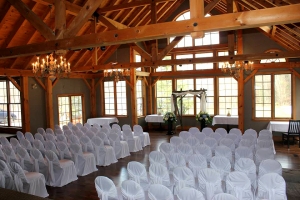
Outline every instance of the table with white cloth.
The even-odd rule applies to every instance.
[[[217,115],[213,117],[212,125],[220,124],[227,125],[227,131],[229,131],[229,125],[238,125],[238,116],[231,116],[221,115]]]
[[[162,130],[162,125],[160,124],[164,123],[163,119],[163,115],[153,114],[149,115],[148,114],[145,118],[145,120],[148,124],[151,123],[159,123],[159,130]]]
[[[100,125],[101,126],[105,124],[117,123],[119,122],[117,118],[115,117],[100,117],[96,118],[91,118],[87,119],[87,123],[91,125],[95,124],[96,123]]]
[[[288,121],[270,121],[267,127],[268,130],[272,132],[272,131],[281,132],[286,132],[288,131],[289,123]]]

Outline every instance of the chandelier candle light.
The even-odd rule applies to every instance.
[[[225,73],[228,73],[236,78],[239,78],[239,74],[241,70],[244,70],[245,72],[250,71],[250,73],[253,69],[253,62],[251,61],[235,61],[235,63],[233,64],[229,64],[229,62],[226,62],[225,65],[222,66],[221,71]]]
[[[41,63],[38,55],[37,57],[37,61],[33,63],[32,62],[33,69],[33,73],[37,74],[40,70],[40,72],[42,76],[46,76],[49,75],[50,80],[53,81],[56,79],[57,74],[67,73],[71,73],[70,65],[71,64],[66,62],[66,58],[62,58],[64,57],[60,56],[60,62],[58,63],[56,59],[54,59],[52,52],[51,54],[46,56],[46,60],[43,58]]]
[[[114,75],[115,82],[118,82],[120,80],[120,76],[122,77],[131,75],[130,74],[130,70],[128,69],[110,69],[108,70],[104,70],[104,77],[113,77]]]

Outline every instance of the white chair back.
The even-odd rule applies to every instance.
[[[0,187],[2,188],[11,189],[11,190],[15,189],[15,187],[14,180],[6,163],[4,162],[6,161],[0,160]]]
[[[216,156],[212,157],[210,164],[210,167],[215,170],[219,172],[222,178],[222,180],[224,180],[225,181],[228,174],[231,170],[231,166],[230,161],[225,157],[219,156]]]
[[[134,181],[130,180],[126,180],[122,182],[121,187],[121,191],[123,198],[123,199],[132,200],[144,200],[145,198],[145,194],[142,187],[139,184]]]
[[[113,182],[112,180],[107,177],[101,176],[97,176],[95,180],[95,186],[99,199],[104,200],[110,200],[110,199],[114,200],[118,200],[118,195],[116,187]]]
[[[210,127],[207,127],[203,128],[201,132],[204,133],[208,138],[210,134],[214,132],[212,128]]]
[[[215,149],[218,145],[217,139],[216,141],[214,138],[207,137],[203,142],[203,144],[204,144],[210,147],[211,150],[213,155],[214,155]]]
[[[210,163],[212,156],[212,152],[210,147],[204,144],[200,145],[199,145],[194,148],[194,153],[199,154],[205,157],[206,159],[208,164]]]
[[[154,164],[157,163],[162,165],[166,167],[167,167],[167,161],[163,153],[159,151],[151,151],[149,155],[149,160],[150,164]]]
[[[221,127],[219,128],[218,128],[214,131],[220,134],[224,139],[228,133],[226,129]]]
[[[256,166],[253,160],[249,158],[241,158],[235,161],[234,169],[235,171],[239,171],[245,173],[251,181],[252,186],[255,191],[256,189],[257,183]]]
[[[224,138],[220,140],[219,145],[221,146],[225,146],[230,148],[232,152],[232,154],[235,150],[235,144],[233,140],[229,138]]]
[[[254,200],[254,197],[251,188],[251,182],[247,175],[244,173],[239,171],[235,171],[229,173],[226,180],[226,193],[231,194],[236,197],[240,200]]]
[[[159,151],[163,153],[165,155],[166,159],[169,155],[170,154],[174,153],[175,150],[174,149],[173,145],[169,143],[165,142],[163,143],[161,143],[159,147]]]
[[[35,139],[33,143],[33,147],[39,150],[42,154],[43,155],[45,155],[45,152],[46,150],[43,143],[39,140],[37,139]]]
[[[186,187],[181,189],[180,189],[177,194],[177,199],[180,200],[205,200],[205,199],[202,193],[199,191],[193,188]]]
[[[180,189],[187,187],[195,188],[195,179],[193,173],[190,169],[185,166],[181,166],[183,167],[178,167],[174,169],[173,173],[174,183],[175,183],[174,188],[174,195],[177,195]]]
[[[163,185],[159,184],[151,184],[148,191],[148,196],[150,200],[174,200],[174,197],[170,189]]]
[[[253,150],[248,147],[244,146],[241,146],[235,149],[235,159],[236,161],[240,159],[241,158],[248,158],[252,160],[254,160],[253,154]]]
[[[258,177],[260,177],[264,175],[264,174],[271,173],[276,173],[282,176],[282,167],[280,163],[276,160],[270,159],[265,160],[261,161],[260,165],[259,166],[258,173]]]
[[[257,198],[260,199],[280,199],[285,200],[287,199],[286,192],[286,184],[284,179],[283,178],[283,177],[276,173],[267,173],[258,179]]]
[[[10,141],[11,146],[16,153],[17,148],[22,146],[20,145],[19,141],[15,138],[11,138]]]
[[[190,137],[193,135],[188,131],[182,131],[179,133],[179,137],[183,139],[183,141],[185,141]]]
[[[160,164],[156,163],[150,165],[149,170],[150,183],[153,184],[160,184],[164,185],[169,188],[171,187],[171,185],[170,176],[166,167]]]
[[[234,196],[230,194],[224,193],[219,193],[221,194],[217,194],[214,196],[213,197],[211,200],[240,200]]]
[[[33,144],[34,138],[32,134],[33,133],[27,132],[25,133],[25,137],[29,142],[30,140],[31,144]]]
[[[193,173],[195,178],[196,178],[198,173],[200,170],[208,167],[207,165],[207,161],[205,157],[200,154],[194,154],[191,156],[190,157],[188,161],[188,166],[191,170]]]
[[[194,136],[195,136],[195,135],[200,133],[200,131],[198,127],[190,127],[188,131],[189,132]]]
[[[186,166],[186,162],[184,158],[181,154],[177,153],[175,153],[168,155],[167,159],[168,163],[168,165],[169,173],[173,173],[173,170],[178,167]]]
[[[177,148],[177,152],[183,156],[186,162],[187,163],[189,159],[190,156],[193,155],[193,150],[191,146],[187,144],[181,143],[183,144],[180,144]]]
[[[215,150],[215,156],[221,156],[225,157],[229,160],[232,165],[233,165],[233,157],[232,152],[230,148],[226,146],[217,146]]]
[[[24,134],[20,131],[18,131],[16,132],[18,140],[21,141],[22,139],[26,139],[25,138]]]
[[[194,136],[199,142],[199,144],[203,144],[203,143],[207,136],[203,133],[201,132],[199,133],[194,135]]]
[[[149,182],[146,169],[145,170],[145,166],[138,162],[134,161],[130,161],[127,165],[127,169],[129,177],[129,179],[134,181],[141,185],[144,191],[147,191],[149,186]]]

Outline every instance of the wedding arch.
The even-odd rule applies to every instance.
[[[176,129],[179,125],[180,126],[182,130],[182,126],[183,128],[182,117],[183,112],[182,114],[183,99],[187,94],[191,94],[194,95],[200,99],[200,110],[202,111],[206,111],[206,92],[207,90],[203,88],[200,88],[200,90],[193,90],[181,91],[183,90],[177,91],[173,91],[172,93],[172,97],[174,109],[173,109],[175,114],[178,116],[180,124],[176,126]],[[178,106],[178,100],[180,103],[179,108]]]

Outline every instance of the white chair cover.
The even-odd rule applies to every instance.
[[[8,167],[4,161],[2,160],[0,160],[0,187],[3,188],[14,190],[15,188],[14,180],[10,172]]]
[[[89,174],[95,171],[97,171],[95,158],[93,153],[88,152],[84,152],[83,154],[81,146],[78,144],[74,143],[70,145],[70,151],[71,151],[76,170],[77,170],[77,175],[80,176],[84,176]]]
[[[218,142],[213,138],[208,137],[203,141],[203,145],[204,144],[210,147],[210,148],[211,149],[213,156],[215,152],[215,148],[218,146]]]
[[[125,123],[122,127],[122,129],[123,131],[127,129],[128,130],[132,131],[132,129],[130,125],[126,124]]]
[[[91,139],[95,136],[97,135],[95,134],[99,131],[95,132],[94,132],[90,130],[85,134]],[[94,127],[93,126],[93,128],[94,128]]]
[[[123,132],[123,137],[125,141],[127,141],[129,147],[129,151],[132,152],[136,152],[142,150],[142,146],[141,144],[140,137],[138,136],[133,136],[132,131],[127,129],[126,128]]]
[[[235,171],[239,171],[245,173],[247,175],[251,182],[252,186],[255,192],[257,185],[257,183],[256,166],[253,160],[249,158],[241,158],[235,161],[234,169]]]
[[[136,131],[137,131],[141,134],[139,135],[144,135],[144,145],[147,146],[151,144],[150,139],[149,133],[148,132],[144,132],[142,126],[140,125],[135,125],[133,128],[134,133]]]
[[[15,162],[19,163],[20,162],[12,148],[8,146],[4,146],[3,148],[2,146],[2,149],[5,155],[7,163]]]
[[[45,128],[40,128],[42,127],[38,128],[37,129],[38,134],[39,132],[44,138],[46,134],[46,133],[44,129]]]
[[[167,156],[168,166],[169,172],[170,174],[174,172],[172,171],[177,167],[186,166],[186,162],[183,156],[178,153],[174,153],[172,154],[171,154]]]
[[[242,133],[240,129],[238,128],[232,128],[229,132],[229,134],[233,134],[237,136],[238,136],[239,140],[241,139],[242,135]]]
[[[68,122],[67,125],[69,128],[70,130],[73,126],[73,123],[72,122]]]
[[[185,187],[190,187],[195,188],[195,179],[193,173],[188,167],[184,166],[180,167],[176,167],[173,172],[174,184],[174,195],[177,195],[179,190]]]
[[[21,141],[22,139],[26,139],[25,138],[24,134],[20,131],[17,131],[16,134],[19,141]]]
[[[230,194],[224,193],[219,193],[221,194],[217,194],[214,196],[213,197],[211,200],[240,200],[238,199],[234,196]]]
[[[57,147],[59,154],[59,159],[61,160],[63,159],[72,160],[72,155],[66,143],[62,142],[57,142]]]
[[[224,139],[228,133],[226,129],[221,127],[219,128],[218,128],[214,131],[220,134]]]
[[[90,130],[89,130],[85,133],[92,132],[96,134],[100,129],[101,129],[99,125],[99,128],[95,127],[91,127]]]
[[[89,137],[85,135],[84,135],[80,138],[80,142],[82,147],[82,151],[85,152],[90,152],[94,154],[95,157],[94,148],[94,147]]]
[[[225,146],[230,148],[233,154],[235,150],[235,144],[233,140],[229,138],[224,138],[220,140],[219,145],[220,146]]]
[[[77,126],[80,130],[83,126],[82,123],[79,122],[74,125]]]
[[[84,123],[84,127],[88,128],[89,130],[91,127],[91,125],[87,123]]]
[[[233,167],[233,157],[232,152],[230,148],[226,146],[217,146],[215,150],[215,156],[219,156],[226,157],[230,162]]]
[[[185,187],[187,188],[183,188],[178,191],[177,195],[177,199],[180,200],[205,200],[205,199],[202,193],[199,191],[193,188]]]
[[[51,150],[47,150],[45,154],[45,158],[47,159],[48,163],[48,168],[49,176],[47,180],[47,185],[57,187],[61,187],[68,184],[69,183],[78,179],[77,176],[77,171],[76,169],[73,161],[64,159],[62,160],[58,160],[58,158],[56,154],[52,151]]]
[[[6,137],[1,136],[0,139],[0,143],[1,141],[2,146],[8,146],[12,147],[10,143]]]
[[[40,140],[44,145],[45,139],[43,135],[39,133],[35,133],[34,137],[36,138],[34,139]],[[19,141],[20,141],[20,140],[19,139]]]
[[[259,136],[269,136],[267,137],[272,138],[273,137],[272,132],[266,129],[263,129],[259,131]]]
[[[96,161],[96,165],[103,166],[107,166],[113,163],[114,163],[118,162],[116,158],[116,156],[114,150],[112,146],[105,146],[103,141],[100,137],[96,136],[92,138],[92,142],[94,149]]]
[[[50,150],[54,152],[54,154],[55,152],[58,157],[59,153],[56,147],[55,143],[49,140],[50,141],[46,141],[44,144],[45,148],[45,150]]]
[[[46,137],[45,135],[46,141],[51,141],[55,144],[56,143],[56,139],[55,135],[50,133],[46,133]]]
[[[167,187],[172,191],[173,191],[173,187],[174,183],[171,183],[170,176],[168,171],[166,167],[158,163],[155,163],[150,165],[149,170],[150,183],[153,184],[161,184]]]
[[[63,125],[62,129],[63,131],[70,130],[69,126],[67,125]]]
[[[177,152],[182,155],[185,159],[186,163],[188,162],[190,156],[193,155],[193,150],[191,146],[187,144],[183,144],[185,143],[181,144],[180,144],[177,149]]]
[[[212,156],[212,152],[210,147],[204,144],[200,145],[199,145],[194,148],[194,153],[196,154],[200,154],[206,158],[208,164],[210,163]]]
[[[95,180],[95,186],[99,199],[104,200],[118,200],[118,193],[116,187],[112,181],[112,180],[104,176],[97,176]]]
[[[199,143],[198,139],[197,139],[193,136],[189,137],[186,141],[186,143],[192,147],[194,149]]]
[[[33,147],[39,150],[42,154],[44,157],[45,153],[46,149],[45,149],[44,145],[40,140],[36,139],[35,139],[33,143]]]
[[[235,144],[235,147],[238,147],[240,140],[240,139],[237,135],[233,134],[227,134],[225,138],[228,138],[233,140]]]
[[[67,138],[71,135],[73,135],[73,134],[72,130],[66,130],[65,129],[64,134]]]
[[[141,126],[139,125],[134,125],[133,128],[134,136],[139,136],[141,142],[141,146],[144,147],[146,146],[145,141],[145,135],[143,134],[143,130]]]
[[[28,151],[30,151],[32,149],[32,145],[31,144],[28,140],[24,139],[20,140],[22,141],[19,141],[21,146],[23,147]]]
[[[254,197],[251,188],[251,182],[247,175],[244,173],[239,171],[235,171],[229,173],[226,180],[226,193],[232,194],[234,196],[238,198],[236,199],[243,200],[254,200]]]
[[[170,139],[170,145],[171,143],[174,147],[175,152],[177,152],[177,149],[180,144],[183,143],[183,138],[182,138],[178,136],[172,136]]]
[[[259,135],[258,139],[257,137],[257,142],[261,140],[273,140],[271,136],[265,135]]]
[[[191,170],[193,173],[195,178],[196,178],[198,173],[200,170],[208,167],[207,165],[207,161],[205,157],[200,154],[194,154],[191,156],[190,157],[188,161],[188,166]]]
[[[80,129],[80,130],[84,135],[90,130],[86,127],[82,126]]]
[[[111,130],[111,126],[108,124],[104,124],[103,123],[102,128],[108,128],[106,129]]]
[[[265,160],[261,161],[260,165],[259,166],[258,173],[258,177],[260,177],[264,175],[264,174],[271,173],[276,173],[282,176],[282,167],[280,163],[276,160],[270,159]]]
[[[55,135],[54,130],[53,132],[52,128],[46,128],[46,132],[45,130],[47,136],[47,132],[48,133]]]
[[[72,134],[73,135],[70,135],[67,137],[69,144],[74,144],[75,143],[80,145],[80,141],[78,137],[77,136]]]
[[[222,187],[222,181],[221,177],[219,173],[213,169],[209,168],[207,168],[199,171],[198,176],[199,191],[204,195],[205,199],[210,200],[211,200],[214,195],[217,194],[221,193],[223,192]]]
[[[104,143],[104,145],[110,145],[110,142],[105,132],[100,131],[99,133],[98,131],[96,135],[102,139]]]
[[[200,132],[200,133],[194,135],[195,139],[196,137],[199,142],[199,144],[203,144],[203,142],[206,138],[207,137],[204,133]]]
[[[48,164],[44,157],[42,156],[41,152],[37,149],[33,148],[30,152],[31,156],[33,160],[34,165],[33,170],[34,172],[38,172],[44,175],[44,176],[47,181],[48,177]]]
[[[214,132],[210,134],[209,137],[214,138],[217,142],[218,145],[219,143],[219,141],[224,138],[219,134],[220,133]]]
[[[145,194],[142,188],[139,184],[134,181],[130,180],[124,180],[121,185],[121,189],[122,195],[124,200],[144,200],[145,198]]]
[[[6,163],[7,159],[6,161],[6,156],[2,150],[2,148],[0,148],[0,160],[5,161]]]
[[[59,135],[64,135],[64,133],[62,129],[56,129],[54,130],[56,137]]]
[[[239,160],[241,158],[250,158],[248,159],[254,160],[252,148],[251,150],[249,147],[243,146],[239,146],[241,147],[236,148],[235,153],[235,161]]]
[[[65,142],[63,143],[68,144],[67,138],[64,136],[66,135],[60,134],[58,135],[57,136],[57,142]]]
[[[141,185],[144,191],[147,191],[149,186],[149,182],[147,174],[145,167],[145,166],[138,162],[134,161],[130,161],[127,165],[127,169],[129,177],[129,179],[134,181]]]
[[[79,140],[84,134],[81,130],[80,130],[76,130],[72,132],[78,137]]]
[[[275,159],[275,156],[273,150],[268,148],[261,148],[257,150],[255,156],[255,163],[257,167],[258,168],[261,161],[268,159]]]
[[[111,128],[102,127],[100,131],[105,133],[107,136],[110,132]]]
[[[274,144],[273,140],[259,140],[257,141],[256,150],[262,148],[268,148],[273,150],[274,154],[276,153],[275,151]]]
[[[166,186],[159,184],[152,184],[149,188],[148,192],[148,196],[150,200],[174,200],[174,197],[171,191]]]
[[[34,165],[32,160],[28,153],[24,148],[21,147],[17,149],[17,154],[19,158],[19,163],[22,168],[23,169],[27,171],[33,171],[33,167]]]
[[[204,133],[208,138],[210,134],[214,132],[212,128],[208,127],[206,127],[202,129],[202,133]]]
[[[22,146],[20,145],[19,141],[15,138],[11,138],[10,141],[11,146],[13,149],[15,153],[17,149],[17,148]]]
[[[25,133],[25,137],[29,142],[30,140],[31,144],[33,144],[34,138],[32,134],[33,133],[27,132]]]
[[[179,137],[183,139],[183,141],[185,141],[190,137],[193,135],[189,132],[187,131],[180,131],[179,133]]]
[[[95,124],[94,122],[93,127],[98,129],[98,132],[101,128],[100,125],[96,123]]]
[[[250,148],[254,153],[255,151],[255,142],[254,144],[253,140],[243,139],[241,139],[239,143],[238,147],[246,147]]]
[[[117,159],[126,157],[130,155],[129,149],[128,145],[126,141],[123,141],[121,142],[117,133],[110,133],[108,137],[110,141],[111,146],[113,147],[116,154],[116,157]]]
[[[255,138],[259,137],[258,136],[257,131],[253,129],[250,128],[250,129],[245,130],[243,136],[247,135],[251,135]]]
[[[45,178],[43,174],[35,172],[31,172],[25,173],[21,167],[18,163],[13,162],[8,166],[10,166],[10,170],[13,176],[16,188],[17,191],[30,194],[36,196],[45,197],[49,196],[46,189],[45,182]]]
[[[120,141],[123,141],[124,140],[123,135],[121,129],[119,129],[119,128],[115,126],[116,127],[113,127],[110,131],[111,134],[113,132],[118,134]]]
[[[228,159],[228,158],[220,156],[215,156],[211,158],[210,166],[213,170],[214,169],[219,172],[222,178],[222,180],[224,180],[225,181],[228,174],[231,170],[231,165],[229,160]]]
[[[190,127],[188,131],[189,132],[194,136],[195,136],[195,135],[200,133],[200,131],[198,127]]]
[[[175,151],[173,145],[169,143],[163,142],[165,143],[161,143],[159,147],[159,151],[163,153],[164,154],[166,158],[170,155],[168,154],[173,154]]]
[[[151,151],[149,155],[149,160],[150,164],[154,164],[157,163],[162,165],[166,167],[167,167],[167,162],[166,158],[162,152],[158,151]]]
[[[246,140],[250,140],[254,146],[255,144],[256,146],[257,141],[257,137],[252,136],[254,135],[247,134],[249,135],[243,135],[241,140],[246,139]]]
[[[258,179],[257,198],[258,199],[268,199],[273,200],[278,199],[285,200],[287,199],[286,192],[286,184],[284,179],[283,178],[283,177],[276,173],[267,173]]]

